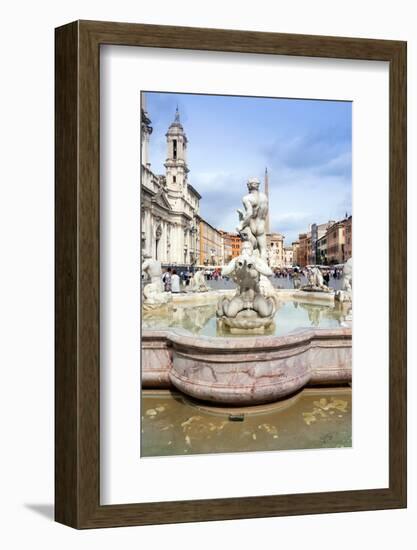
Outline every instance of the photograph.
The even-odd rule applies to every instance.
[[[2,519],[0,549],[85,550],[167,550],[260,549],[270,541],[302,550],[316,550],[327,544],[350,550],[372,544],[378,550],[410,550],[416,537],[417,385],[417,286],[409,280],[417,268],[417,155],[406,153],[417,149],[417,42],[415,6],[412,2],[339,4],[325,0],[234,2],[212,0],[206,4],[188,0],[140,2],[64,1],[43,5],[25,0],[3,4],[2,121],[5,153],[0,164],[3,197],[2,342]]]
[[[140,116],[140,149],[141,365],[140,457],[226,453],[348,448],[352,446],[352,101],[143,91],[137,91]]]

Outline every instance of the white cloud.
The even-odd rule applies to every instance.
[[[232,195],[238,194],[246,189],[245,185],[246,177],[233,172],[223,171],[213,171],[207,172],[193,171],[190,175],[190,181],[195,188],[203,195],[205,192],[209,192],[210,194],[221,193],[218,198],[225,195],[225,194]]]

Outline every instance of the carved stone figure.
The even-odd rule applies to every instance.
[[[307,285],[302,286],[300,290],[311,292],[324,292],[328,293],[333,291],[324,284],[323,274],[321,272],[320,268],[316,266],[312,267],[307,267],[307,281],[308,281]]]
[[[277,307],[273,298],[262,295],[260,285],[261,276],[267,277],[272,275],[272,271],[265,261],[254,252],[252,243],[245,240],[242,244],[241,255],[235,258],[222,270],[222,274],[231,278],[238,286],[236,293],[232,298],[224,297],[218,302],[217,315],[229,329],[262,331],[273,323],[273,316]]]
[[[352,270],[353,272],[352,258],[349,258],[343,267],[342,274],[342,290],[338,291],[335,296],[335,299],[341,302],[352,302]]]
[[[352,259],[350,257],[344,265],[342,272],[342,288],[344,291],[351,292],[352,290],[352,274],[353,270]]]
[[[206,282],[203,271],[199,270],[194,273],[194,274],[190,281],[190,283],[189,287],[191,291],[196,292],[205,292],[209,291],[209,288]]]
[[[268,200],[266,194],[259,191],[260,181],[256,178],[249,178],[247,185],[249,193],[243,197],[242,201],[244,206],[244,211],[238,208],[239,222],[237,229],[243,240],[247,240],[251,242],[254,250],[258,250],[261,258],[267,263],[267,243],[265,230],[265,226],[268,213]]]
[[[306,270],[306,274],[307,280],[309,285],[313,286],[316,278],[315,273],[314,273],[312,268],[307,268]]]
[[[150,279],[150,283],[146,284],[143,289],[143,305],[146,310],[146,306],[159,306],[167,303],[172,300],[171,294],[164,292],[164,287],[161,279],[162,275],[161,263],[157,260],[153,260],[151,256],[145,253],[142,265],[142,273]]]
[[[260,275],[259,285],[260,291],[261,294],[266,297],[274,297],[275,295],[276,290],[268,277],[264,275]]]

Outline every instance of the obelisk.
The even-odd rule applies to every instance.
[[[265,169],[264,190],[266,196],[268,200],[268,209],[267,216],[265,222],[265,232],[266,234],[270,234],[270,217],[269,210],[270,212],[269,203],[269,180],[268,171],[266,167]]]

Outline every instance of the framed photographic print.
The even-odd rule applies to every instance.
[[[87,528],[398,508],[406,507],[406,47],[405,42],[100,22],[78,21],[56,29],[56,521],[78,528]]]

